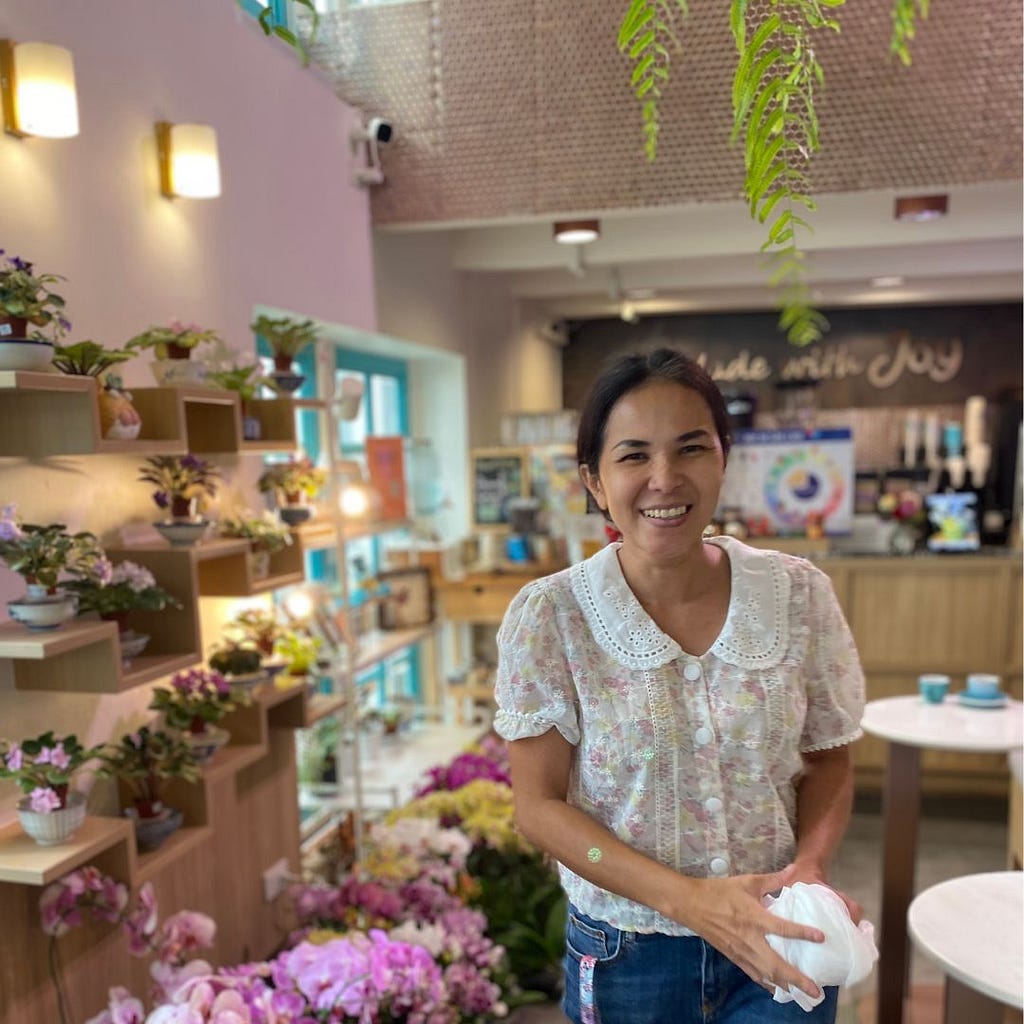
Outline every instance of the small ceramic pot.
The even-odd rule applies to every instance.
[[[54,350],[53,342],[26,339],[1,338],[0,343],[0,371],[20,370],[33,371],[44,371],[50,368]]]
[[[190,749],[197,763],[202,764],[210,760],[221,747],[225,745],[230,738],[228,730],[208,724],[203,731],[196,733],[188,732],[182,733],[182,739]]]
[[[283,522],[290,526],[298,525],[310,519],[312,512],[311,508],[307,505],[291,505],[287,504],[279,507],[279,515]]]
[[[40,813],[32,810],[29,805],[29,796],[20,800],[17,806],[18,816],[23,830],[41,846],[51,846],[60,844],[70,839],[83,823],[86,815],[86,799],[84,794],[72,791],[68,793],[65,807],[48,813]]]
[[[179,809],[164,807],[155,817],[141,817],[136,809],[132,807],[125,810],[124,814],[134,822],[137,847],[141,853],[156,849],[181,827],[183,820],[183,813]]]
[[[207,371],[205,366],[190,359],[156,359],[151,364],[152,372],[158,386],[165,387],[180,387],[201,386],[205,383]]]
[[[56,595],[42,600],[19,600],[7,602],[8,612],[11,618],[34,631],[49,631],[59,628],[62,624],[76,615],[76,600],[70,595]]]
[[[160,521],[153,523],[154,527],[169,543],[173,547],[187,547],[192,546],[199,542],[207,532],[211,525],[211,520],[200,519],[193,521]]]

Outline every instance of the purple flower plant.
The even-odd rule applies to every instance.
[[[427,771],[428,781],[416,791],[416,796],[420,797],[436,791],[454,791],[478,779],[482,779],[509,785],[511,781],[507,763],[482,753],[466,752],[459,755],[446,765],[437,765]]]

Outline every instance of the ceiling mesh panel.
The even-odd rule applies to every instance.
[[[340,96],[370,115],[386,116],[395,124],[396,140],[383,157],[388,182],[372,191],[373,216],[377,225],[486,219],[572,211],[593,211],[736,199],[742,186],[742,157],[728,142],[731,125],[730,87],[735,51],[728,25],[729,0],[692,0],[663,100],[658,160],[652,166],[643,159],[639,112],[629,87],[629,66],[613,45],[626,0],[413,0],[324,15],[313,57],[333,75]],[[818,33],[826,87],[817,95],[823,145],[810,167],[815,192],[968,184],[1021,178],[1021,5],[1019,0],[936,0],[911,45],[915,63],[908,69],[888,57],[890,0],[850,0],[840,14],[842,34]]]

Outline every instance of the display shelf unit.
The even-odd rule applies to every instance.
[[[242,440],[240,450],[244,452],[291,452],[299,447],[295,411],[304,410],[323,411],[324,402],[313,399],[297,399],[286,395],[273,399],[258,399],[242,402],[241,409],[244,414],[253,417],[259,424],[261,437],[256,440]]]
[[[203,596],[231,597],[255,595],[299,583],[304,580],[303,553],[301,545],[294,543],[270,555],[270,567],[268,576],[260,578],[253,574],[249,542],[242,540],[233,543],[240,543],[242,547],[231,550],[223,549],[219,554],[209,549],[205,558],[200,556],[198,562],[199,593]]]
[[[292,532],[304,551],[323,550],[336,547],[338,543],[338,529],[331,519],[315,519],[293,528]],[[388,520],[370,523],[350,522],[343,524],[341,531],[342,538],[345,543],[364,538],[382,535],[413,527],[413,523],[408,520]]]
[[[47,847],[41,846],[24,833],[16,821],[0,831],[0,882],[32,886],[44,886],[120,844],[134,843],[131,822],[122,818],[87,816],[81,828],[70,840],[59,845]]]
[[[424,626],[407,629],[384,631],[379,630],[369,633],[358,641],[354,661],[354,672],[359,673],[371,668],[390,657],[423,640],[434,635],[438,627],[436,622]]]
[[[134,867],[131,874],[135,886],[151,881],[173,863],[193,850],[213,840],[214,829],[206,824],[196,826],[184,826],[179,829],[155,850],[135,854]]]

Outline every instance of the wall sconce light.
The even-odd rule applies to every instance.
[[[600,236],[600,221],[595,219],[573,221],[555,222],[553,226],[553,239],[560,244],[586,244],[597,240]]]
[[[344,460],[336,463],[336,482],[338,489],[338,501],[340,510],[345,519],[366,521],[373,520],[379,515],[381,503],[380,495],[372,486],[364,481],[360,464],[353,460]]]
[[[79,132],[78,109],[72,55],[69,50],[55,45],[33,42],[19,44],[9,40],[0,40],[0,83],[5,131],[17,137],[34,136],[53,138],[65,138],[77,136]]]
[[[156,122],[156,131],[161,194],[173,198],[212,198],[221,195],[219,162],[216,135],[212,127],[201,124],[173,124],[166,122]]]

